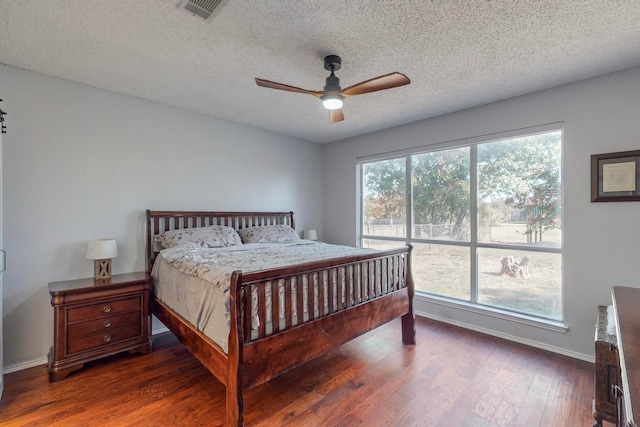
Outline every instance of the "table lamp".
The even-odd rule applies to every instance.
[[[116,241],[113,239],[97,239],[89,242],[87,252],[86,258],[94,260],[95,273],[94,274],[95,279],[105,279],[111,277],[111,258],[117,257],[117,250]]]
[[[312,240],[314,241],[318,239],[317,232],[315,229],[308,229],[303,231],[303,239]]]

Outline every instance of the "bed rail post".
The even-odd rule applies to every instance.
[[[405,281],[409,299],[409,312],[401,317],[402,325],[402,333],[403,343],[408,345],[411,344],[416,344],[415,318],[414,313],[413,306],[414,292],[415,294],[411,263],[411,257],[413,246],[409,245],[408,251],[406,257],[406,274]]]
[[[231,276],[230,289],[230,331],[228,345],[228,375],[226,387],[226,423],[227,427],[240,427],[244,425],[243,418],[244,407],[243,398],[242,363],[243,358],[244,332],[242,304],[242,273],[239,271],[234,271]]]
[[[152,235],[151,224],[152,226],[151,219],[151,212],[147,208],[146,213],[146,255],[147,253],[146,260],[146,269],[147,273],[151,273],[152,265],[152,257],[153,251],[151,235]]]

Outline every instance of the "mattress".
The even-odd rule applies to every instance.
[[[153,267],[154,291],[157,298],[192,324],[216,343],[227,353],[230,315],[229,304],[230,279],[232,272],[238,270],[247,273],[310,262],[359,254],[375,252],[371,249],[361,249],[304,240],[282,243],[253,243],[220,248],[170,248],[160,252]],[[253,311],[252,328],[256,329],[258,325],[255,305]],[[284,290],[279,286],[281,302],[279,306],[284,307]],[[267,287],[267,307],[270,307],[270,287]],[[303,292],[308,291],[307,283],[303,283]],[[294,296],[298,287],[294,286]],[[252,301],[258,297],[254,293]],[[283,321],[283,312],[279,317]],[[269,311],[266,317],[271,318]],[[294,311],[294,317],[299,316]]]

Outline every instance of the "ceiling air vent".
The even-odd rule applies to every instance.
[[[195,16],[205,19],[208,19],[213,13],[214,9],[226,0],[182,0],[178,6],[179,9],[182,9],[190,13]]]

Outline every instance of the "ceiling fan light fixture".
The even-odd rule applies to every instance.
[[[343,108],[343,96],[336,94],[328,94],[321,97],[324,108],[328,110],[337,110]]]
[[[331,73],[326,79],[326,83],[323,91],[310,90],[271,81],[258,78],[255,79],[257,85],[263,87],[296,93],[311,95],[322,100],[324,108],[329,110],[329,123],[336,123],[344,120],[344,113],[342,110],[344,98],[399,87],[410,83],[410,80],[404,74],[397,72],[379,76],[368,80],[362,81],[345,89],[341,89],[339,77],[335,76],[335,72],[341,68],[341,58],[336,55],[329,55],[324,58],[324,68]]]

